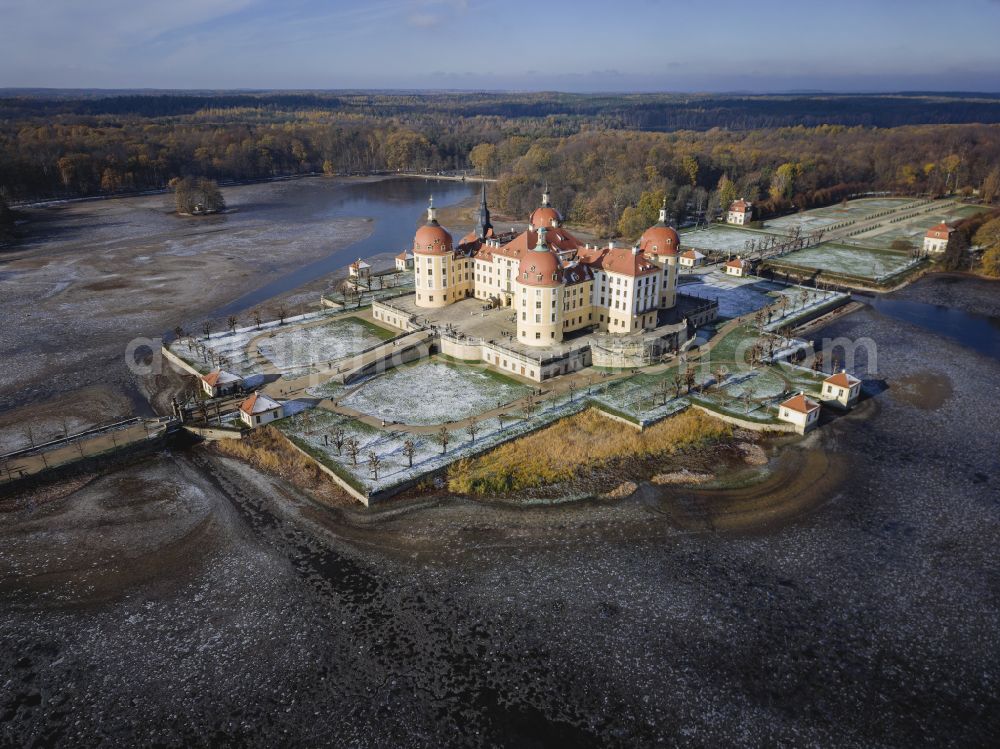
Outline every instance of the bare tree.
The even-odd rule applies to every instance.
[[[446,426],[441,426],[437,434],[437,439],[442,448],[442,454],[446,453],[450,438],[450,434]]]
[[[256,328],[259,329],[262,321],[261,313],[259,308],[255,308],[252,313],[253,320]]]
[[[412,468],[414,456],[416,452],[416,447],[412,438],[408,438],[404,441],[402,449],[403,453],[408,459],[408,466]]]
[[[529,418],[535,409],[535,403],[533,398],[530,394],[524,400],[521,407],[525,418]]]
[[[671,389],[671,383],[665,377],[657,382],[656,389],[656,394],[661,398],[661,405],[665,405],[669,397]]]
[[[696,377],[693,368],[689,367],[684,371],[684,379],[688,395],[690,394],[694,385]]]
[[[341,426],[334,429],[332,435],[334,444],[337,450],[339,457],[342,453],[345,439],[345,431]]]
[[[683,375],[678,371],[672,376],[671,383],[675,398],[679,397],[684,383]]]
[[[369,470],[373,475],[374,480],[377,481],[380,467],[383,462],[376,452],[373,450],[369,452],[368,461]]]
[[[279,306],[278,310],[279,324],[284,324],[285,320],[287,316],[287,308],[283,304]]]
[[[346,439],[345,446],[345,450],[352,461],[352,465],[357,466],[357,460],[360,450],[360,445],[357,439],[353,437]]]
[[[476,435],[479,430],[479,425],[477,419],[473,416],[469,421],[466,427],[466,431],[470,438],[470,442],[474,443]]]
[[[211,331],[211,323],[209,320],[205,320],[202,324],[202,331],[206,339],[210,337]]]

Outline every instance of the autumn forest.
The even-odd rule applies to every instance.
[[[968,96],[820,97],[573,96],[557,94],[491,95],[417,94],[222,94],[97,96],[73,93],[1,98],[0,112],[0,232],[9,231],[11,217],[3,203],[162,189],[178,178],[212,179],[222,183],[308,173],[349,174],[378,172],[467,170],[498,180],[491,199],[500,213],[523,216],[536,202],[540,181],[550,182],[554,200],[572,220],[610,235],[635,236],[665,197],[672,217],[679,222],[713,218],[734,196],[755,200],[761,217],[840,200],[850,195],[883,190],[910,194],[977,193],[988,203],[1000,194],[1000,123],[1000,99]]]

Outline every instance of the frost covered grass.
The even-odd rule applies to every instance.
[[[391,333],[355,317],[345,317],[319,325],[279,330],[259,342],[258,351],[286,375],[298,375],[316,371],[317,365],[335,361],[358,353],[392,337]]]
[[[585,405],[583,399],[577,398],[572,403],[562,399],[556,403],[547,403],[527,415],[515,412],[506,415],[502,424],[495,417],[477,422],[475,440],[466,427],[448,430],[448,446],[445,450],[440,443],[440,432],[414,433],[401,430],[381,430],[367,425],[350,417],[334,413],[321,408],[303,412],[279,421],[276,426],[304,449],[360,491],[379,491],[444,468],[460,458],[467,458],[583,409]],[[379,469],[377,479],[370,460],[372,452],[378,457]],[[348,446],[351,439],[356,440],[357,456],[355,461]],[[412,464],[407,452],[407,441],[412,442]],[[343,440],[338,448],[337,439]]]
[[[660,422],[642,432],[609,428],[608,419],[591,408],[517,441],[510,442],[473,460],[464,460],[454,464],[449,470],[449,489],[456,493],[480,495],[506,493],[552,484],[571,479],[581,470],[624,458],[639,458],[669,454],[728,438],[733,434],[730,426],[698,411],[690,410]]]
[[[845,243],[854,246],[888,250],[892,249],[893,242],[900,240],[908,241],[916,248],[921,248],[926,231],[932,226],[943,220],[950,224],[981,212],[985,209],[980,206],[956,204],[948,206],[925,213],[921,213],[906,220],[895,223],[888,223],[871,231],[857,235],[845,241]]]
[[[725,381],[720,391],[727,398],[740,398],[748,395],[755,400],[772,399],[782,395],[788,391],[789,385],[778,373],[768,368],[764,368],[734,375]]]
[[[758,242],[769,234],[762,232],[721,225],[714,225],[709,227],[683,232],[679,235],[682,249],[695,249],[703,252],[708,251],[739,253],[744,251],[748,242],[754,240]]]
[[[679,289],[683,293],[717,301],[719,305],[719,318],[731,319],[748,315],[766,307],[772,307],[771,324],[778,324],[782,318],[801,313],[804,309],[817,303],[832,300],[837,294],[833,292],[824,292],[799,286],[782,284],[755,278],[737,279],[716,272],[691,276]],[[790,304],[782,310],[778,305],[782,297],[788,297]],[[804,300],[803,291],[807,295]]]
[[[781,264],[876,280],[895,274],[915,262],[905,253],[890,252],[863,247],[857,247],[836,243],[823,243],[816,246],[791,253],[780,258]]]
[[[430,425],[461,420],[507,404],[531,393],[530,388],[515,381],[485,369],[452,364],[437,360],[427,360],[415,364],[396,368],[368,381],[341,401],[344,406],[389,422],[417,425]]]
[[[322,311],[286,318],[284,325],[277,320],[262,322],[260,326],[253,326],[238,327],[233,331],[212,332],[208,337],[197,335],[179,339],[170,345],[170,350],[200,370],[206,372],[218,367],[221,358],[222,368],[244,377],[262,372],[260,366],[246,356],[246,347],[252,339],[270,330],[292,330],[294,326],[337,315],[337,311]],[[201,346],[209,350],[215,357],[215,363],[207,352],[203,352]]]
[[[822,383],[827,375],[824,373],[816,372],[807,368],[786,362],[781,362],[776,365],[783,376],[787,378],[791,384],[793,390],[819,393]]]
[[[678,289],[686,294],[691,294],[702,298],[716,300],[719,304],[719,318],[730,319],[752,313],[776,301],[773,295],[782,285],[761,281],[749,281],[729,278],[723,274],[714,272],[701,275],[693,276],[694,280],[681,285]]]
[[[914,201],[908,198],[875,198],[855,200],[844,204],[813,209],[767,221],[764,227],[786,233],[799,226],[804,233],[847,221],[860,221],[880,212],[899,208]]]

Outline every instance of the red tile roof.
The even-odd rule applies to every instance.
[[[729,207],[729,211],[740,212],[746,212],[751,210],[751,204],[741,198],[732,202]]]
[[[679,236],[673,228],[665,225],[658,224],[651,227],[644,232],[639,241],[640,248],[648,254],[669,255],[676,255],[680,244]]]
[[[635,277],[648,275],[661,272],[661,267],[651,262],[641,251],[635,253],[631,248],[617,247],[606,250],[601,258],[599,267],[606,272],[615,273]]]
[[[948,223],[942,221],[942,222],[928,230],[925,236],[928,238],[937,239],[942,239],[947,240],[951,233],[955,231],[955,229],[947,224]]]
[[[558,211],[550,206],[544,206],[535,209],[531,215],[530,220],[531,225],[538,228],[543,226],[549,228],[553,226],[552,222],[561,223],[562,218]]]
[[[823,382],[844,388],[849,388],[856,384],[860,383],[859,379],[843,371],[841,371],[825,379]]]
[[[253,393],[241,403],[239,409],[243,412],[251,415],[273,410],[281,407],[281,404],[275,401],[262,393]]]
[[[217,369],[201,377],[203,381],[210,386],[215,387],[216,385],[237,382],[242,379],[238,376],[223,370]]]
[[[820,408],[819,404],[806,397],[801,392],[799,394],[790,398],[782,403],[781,407],[801,413],[808,414]]]
[[[414,238],[414,253],[425,254],[445,254],[452,250],[452,236],[442,227],[435,222],[425,224],[418,229]]]

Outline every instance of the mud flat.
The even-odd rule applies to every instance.
[[[354,252],[396,254],[400,236],[411,242],[413,224],[422,214],[428,188],[437,191],[437,183],[310,178],[300,180],[224,188],[228,212],[210,217],[182,217],[172,214],[169,194],[63,204],[28,210],[27,239],[0,254],[0,399],[2,412],[31,403],[59,418],[60,404],[45,402],[58,395],[78,400],[88,397],[82,388],[102,387],[101,406],[91,405],[97,421],[109,421],[146,409],[146,393],[156,385],[134,377],[125,366],[126,345],[136,337],[157,337],[179,325],[198,331],[204,318],[212,318],[217,329],[225,326],[225,305],[236,303],[242,320],[254,305],[273,309],[279,298],[292,315],[316,307],[319,291],[351,261]],[[464,200],[473,186],[450,182],[441,202]],[[284,278],[281,288],[254,299],[253,294]],[[0,436],[3,444],[19,440],[19,434]],[[368,239],[377,240],[377,248],[366,245]]]
[[[321,507],[282,482],[205,451],[163,455],[93,481],[37,509],[16,505],[0,515],[0,722],[9,744],[251,744],[426,745],[985,746],[1000,732],[1000,602],[997,598],[1000,470],[992,405],[1000,396],[1000,360],[868,307],[816,333],[816,337],[870,337],[878,344],[878,371],[867,378],[875,398],[780,454],[764,481],[644,486],[626,499],[525,507],[446,499],[390,503],[371,512]],[[951,291],[956,306],[989,304],[977,284],[960,284]],[[930,402],[912,398],[929,372],[939,397]],[[907,294],[931,293],[919,282]]]

